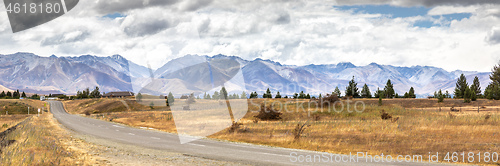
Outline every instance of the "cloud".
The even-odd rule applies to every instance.
[[[337,5],[371,5],[369,4],[376,5],[387,4],[397,6],[423,6],[427,7],[446,6],[470,6],[475,5],[496,4],[500,4],[500,1],[496,0],[418,0],[414,1],[410,0],[336,0]]]
[[[493,45],[500,44],[500,27],[494,27],[488,34],[485,39],[488,43]]]
[[[484,4],[450,6],[445,3],[437,4],[428,14],[433,15],[447,14],[447,9],[454,13],[472,12],[469,18],[457,20],[446,20],[429,16],[413,16],[401,18],[394,18],[379,14],[355,13],[334,8],[335,3],[311,0],[297,0],[293,1],[281,0],[269,2],[265,0],[247,1],[213,0],[171,1],[142,0],[100,1],[82,1],[69,13],[51,22],[23,32],[11,34],[6,15],[0,15],[0,42],[2,46],[2,54],[13,53],[21,51],[47,56],[54,54],[61,56],[73,56],[85,54],[104,56],[119,54],[139,64],[158,68],[169,60],[189,54],[210,55],[222,54],[239,56],[249,60],[257,58],[269,59],[292,65],[327,64],[342,62],[351,62],[357,65],[366,65],[372,62],[384,64],[408,66],[419,65],[428,65],[442,67],[448,70],[457,69],[487,71],[500,59],[498,43],[498,29],[491,29],[500,24],[499,5]],[[372,3],[405,6],[412,5],[408,2],[388,0],[368,1],[357,0],[343,3]],[[450,26],[435,26],[424,28],[413,26],[417,21],[428,21],[434,24],[445,24]],[[101,17],[110,13],[121,13],[127,17],[109,18]],[[472,60],[469,55],[479,55]],[[488,59],[488,61],[480,61],[475,59]]]
[[[432,8],[428,13],[428,15],[443,15],[461,13],[473,13],[481,7],[478,6],[439,6]]]
[[[129,11],[134,9],[138,9],[150,7],[165,6],[176,4],[179,1],[175,0],[98,0],[95,5],[93,9],[102,14],[116,13],[120,13]]]

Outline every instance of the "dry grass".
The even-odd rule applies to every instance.
[[[135,100],[125,99],[85,99],[81,100],[72,100],[64,101],[64,106],[66,110],[73,114],[87,114],[85,113],[94,114],[116,112],[130,111],[155,110],[155,109],[152,109],[148,106],[137,103]],[[159,110],[166,107],[155,107]]]
[[[16,125],[28,117],[30,116],[28,115],[0,115],[0,132],[2,132],[6,130],[11,127]]]
[[[6,115],[0,116],[0,123],[10,123],[9,127],[13,127],[17,124],[19,125],[2,139],[13,143],[1,149],[0,160],[1,165],[88,165],[99,164],[95,158],[87,153],[88,144],[76,139],[70,137],[70,134],[65,130],[61,128],[53,118],[51,113],[47,112],[43,112],[40,116],[28,115]],[[22,101],[35,106],[41,107],[44,106],[44,102],[38,101]],[[8,102],[16,102],[16,100],[12,100]]]
[[[302,106],[308,104],[309,100],[274,99],[270,100],[257,99],[252,101],[248,112],[243,119],[238,122],[245,127],[232,133],[225,130],[209,136],[211,138],[290,148],[294,148],[346,154],[350,152],[367,152],[372,155],[381,153],[395,155],[422,155],[425,160],[430,152],[444,154],[448,152],[500,152],[500,114],[497,110],[500,105],[500,101],[479,100],[480,112],[477,112],[477,101],[466,105],[458,100],[447,99],[441,104],[441,112],[435,99],[404,99],[384,100],[384,106],[378,106],[376,99],[350,101],[351,105],[358,101],[366,103],[364,112],[359,113],[354,111],[354,105],[350,107],[351,112],[345,110],[339,113],[334,111],[341,109],[341,104],[330,107],[318,108],[314,106],[302,109]],[[139,127],[148,127],[170,132],[176,132],[171,113],[167,111],[137,111],[103,114],[105,119],[112,117],[113,121]],[[278,101],[288,105],[276,105],[272,107],[282,111],[281,120],[277,121],[256,121],[254,117],[258,114],[260,104],[264,102],[268,106]],[[298,124],[309,119],[308,127],[301,135],[299,140],[295,138],[294,131]],[[381,120],[381,114],[382,110],[393,117],[392,120]],[[461,112],[451,113],[445,107],[461,108]],[[92,116],[102,118],[102,114]],[[361,106],[357,105],[356,109],[361,110]],[[440,162],[445,157],[440,155]],[[344,107],[348,104],[344,102]]]

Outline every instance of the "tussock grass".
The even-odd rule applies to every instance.
[[[381,154],[400,155],[422,155],[426,161],[429,153],[440,152],[440,162],[447,152],[500,152],[500,124],[499,101],[479,100],[480,112],[477,112],[477,103],[461,103],[457,100],[447,99],[440,105],[433,99],[384,99],[384,106],[378,106],[376,99],[342,101],[329,107],[322,107],[318,105],[304,106],[310,104],[310,100],[276,99],[251,99],[249,103],[249,112],[239,121],[246,129],[228,132],[229,128],[209,136],[211,138],[290,148],[294,148],[345,154],[360,152],[367,152],[373,155]],[[134,112],[123,112],[107,114],[102,114],[106,117],[116,117],[113,121],[139,127],[149,127],[175,133],[175,125],[169,111],[138,111]],[[261,103],[281,111],[281,119],[272,121],[256,120],[255,116],[259,114]],[[302,126],[304,121],[309,121],[307,129],[303,131],[297,140],[294,131],[298,125]],[[392,116],[392,120],[381,120],[382,110]],[[450,112],[450,107],[460,108],[461,112]],[[363,101],[366,105],[354,105],[359,101]],[[442,107],[441,112],[438,107]]]

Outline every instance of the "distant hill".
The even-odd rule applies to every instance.
[[[188,91],[202,91],[200,86],[206,86],[207,82],[200,81],[200,73],[207,72],[206,66],[201,65],[190,67],[191,65],[202,63],[216,59],[231,59],[240,63],[245,81],[245,88],[249,91],[257,91],[260,95],[269,87],[274,94],[279,90],[282,95],[286,94],[291,95],[296,92],[301,91],[315,95],[322,93],[331,93],[337,85],[343,93],[350,80],[354,75],[360,90],[365,82],[373,93],[379,86],[382,90],[387,80],[391,79],[397,93],[403,94],[413,86],[419,97],[425,97],[440,89],[447,90],[452,94],[458,75],[465,73],[470,84],[475,76],[479,76],[483,92],[489,81],[489,72],[459,71],[460,70],[450,72],[440,68],[429,66],[402,67],[387,65],[381,65],[374,63],[364,66],[356,66],[350,63],[299,66],[285,65],[269,60],[257,59],[250,61],[233,56],[218,55],[211,57],[207,56],[189,55],[172,60],[156,70],[150,70],[146,67],[134,63],[118,55],[107,57],[101,57],[86,55],[75,57],[42,57],[29,53],[17,53],[10,55],[0,55],[0,84],[11,89],[18,89],[27,93],[36,93],[40,94],[57,93],[75,94],[79,90],[89,87],[99,86],[102,92],[119,91],[137,91],[149,81],[152,74],[155,79],[160,79],[154,88],[158,93],[165,94],[171,91],[180,89]],[[224,64],[217,64],[219,68],[224,68]],[[189,67],[181,72],[177,70]],[[217,72],[223,75],[225,72]]]

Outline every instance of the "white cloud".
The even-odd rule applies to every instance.
[[[497,5],[462,2],[464,7],[446,5],[447,3],[432,4],[422,3],[416,5],[436,5],[428,14],[433,15],[467,12],[473,13],[471,18],[449,22],[449,26],[426,28],[413,27],[414,22],[425,20],[445,24],[444,19],[435,19],[429,16],[422,16],[403,18],[391,18],[378,14],[360,14],[338,10],[332,7],[337,2],[327,3],[320,1],[238,1],[220,0],[170,1],[166,2],[154,1],[82,1],[69,13],[49,23],[12,35],[6,14],[0,12],[0,36],[1,54],[13,53],[21,51],[34,53],[45,56],[55,54],[59,56],[73,56],[85,54],[104,56],[119,54],[135,62],[145,66],[149,63],[154,68],[159,67],[169,60],[189,54],[202,54],[213,55],[217,54],[234,55],[247,59],[261,58],[274,60],[286,64],[298,65],[352,62],[357,65],[366,65],[372,62],[384,64],[411,66],[416,65],[430,65],[452,70],[458,69],[488,71],[500,58],[498,45],[494,45],[500,32],[493,27],[500,25],[500,13]],[[114,12],[120,12],[127,17],[114,19],[101,17]],[[379,1],[376,3],[402,3],[399,5],[413,5],[399,1]],[[202,6],[194,2],[203,2]],[[357,3],[367,3],[362,0]]]

